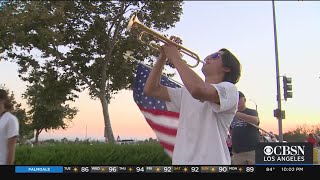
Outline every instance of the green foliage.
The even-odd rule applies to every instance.
[[[305,142],[309,133],[318,134],[319,134],[320,125],[319,124],[315,125],[311,125],[303,124],[305,125],[298,126],[294,129],[283,134],[283,139],[289,142]]]
[[[291,131],[283,134],[283,139],[289,142],[305,142],[307,138],[308,137],[304,134],[301,134],[294,131]]]
[[[137,32],[133,31],[128,32],[126,29],[131,14],[137,13],[142,23],[161,32],[169,28],[174,27],[175,23],[179,21],[182,13],[182,1],[58,1],[10,1],[3,4],[0,10],[0,43],[1,49],[6,51],[0,57],[0,58],[17,62],[19,66],[19,73],[23,80],[30,81],[34,80],[29,77],[29,72],[36,71],[41,67],[41,61],[49,61],[62,73],[58,75],[67,77],[76,80],[76,87],[89,90],[89,93],[92,98],[99,98],[102,103],[103,110],[108,139],[112,142],[114,140],[112,132],[110,120],[108,114],[108,104],[113,95],[122,89],[130,89],[134,80],[136,62],[130,59],[126,60],[123,55],[128,49],[134,52],[133,57],[142,61],[145,60],[153,61],[156,52],[152,51],[145,45],[140,44],[136,38]]]
[[[48,62],[42,68],[31,72],[29,78],[31,85],[28,85],[26,91],[23,95],[24,98],[27,99],[27,104],[31,107],[27,114],[30,115],[32,128],[36,130],[36,142],[38,137],[42,130],[58,129],[61,128],[66,129],[67,126],[66,121],[70,120],[71,121],[77,113],[78,110],[69,106],[70,105],[65,103],[68,101],[73,101],[77,97],[72,91],[75,85],[75,81],[74,81],[68,77],[59,76],[57,71]]]
[[[16,159],[15,164],[18,165],[171,165],[171,159],[163,150],[163,149],[159,144],[153,143],[123,145],[111,144],[104,144],[99,144],[56,144],[40,145],[32,147],[30,146],[17,146],[16,153]]]
[[[124,88],[130,88],[134,74],[134,65],[137,63],[128,61],[123,58],[123,53],[129,50],[135,52],[134,56],[139,59],[143,60],[147,58],[151,59],[155,52],[150,51],[146,51],[147,47],[139,43],[136,39],[135,33],[126,31],[127,24],[131,14],[137,11],[141,21],[150,27],[160,31],[173,27],[175,23],[179,21],[182,13],[182,1],[170,1],[166,2],[156,1],[146,1],[142,2],[128,1],[105,1],[101,2],[95,1],[87,2],[63,1],[59,2],[51,1],[28,1],[24,2],[11,2],[5,3],[0,11],[2,22],[0,25],[0,39],[3,39],[5,45],[4,48],[8,52],[3,55],[3,59],[16,61],[20,67],[19,72],[24,75],[29,70],[39,68],[39,59],[30,52],[35,49],[40,55],[41,59],[48,58],[52,61],[68,75],[78,77],[79,85],[87,84],[91,92],[92,97],[96,97],[101,90],[106,91],[107,99],[110,99],[112,93]]]

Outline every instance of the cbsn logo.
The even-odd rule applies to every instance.
[[[305,161],[304,157],[305,153],[305,146],[290,146],[287,145],[283,146],[277,146],[273,147],[269,146],[265,146],[264,151],[265,156],[264,157],[264,161]]]
[[[313,151],[312,144],[308,143],[300,142],[302,143],[277,143],[273,142],[275,143],[259,143],[256,150],[256,164],[312,164],[313,162]]]

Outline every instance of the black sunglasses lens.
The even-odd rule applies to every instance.
[[[218,53],[214,53],[212,56],[213,59],[216,59],[220,57],[220,54]]]

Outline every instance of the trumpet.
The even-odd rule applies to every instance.
[[[188,66],[192,68],[196,67],[201,63],[199,62],[204,63],[197,54],[186,48],[174,41],[169,39],[166,37],[151,29],[147,27],[139,21],[136,14],[135,14],[133,15],[132,15],[127,26],[127,31],[131,30],[132,28],[136,29],[141,30],[140,34],[138,36],[137,40],[143,44],[144,44],[157,51],[161,51],[161,46],[158,44],[150,42],[147,42],[143,41],[143,36],[145,35],[149,35],[153,36],[156,40],[158,40],[163,43],[168,44],[174,45],[175,46],[179,49],[180,53],[184,54],[196,60],[196,63],[193,65],[189,65],[188,63]]]

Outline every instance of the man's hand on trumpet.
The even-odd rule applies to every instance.
[[[170,44],[166,45],[163,45],[162,48],[166,57],[167,57],[170,63],[174,64],[174,61],[178,60],[182,60],[181,57],[181,55],[177,47],[172,45],[168,45]]]
[[[167,57],[163,49],[161,47],[160,53],[158,57],[158,61],[166,61]]]
[[[174,68],[174,61],[177,60],[182,60],[182,55],[179,51],[179,50],[176,46],[169,44],[165,44],[161,46],[161,54],[164,54],[165,57],[168,58],[168,65]],[[171,36],[170,39],[171,40],[179,44],[183,43],[181,42],[183,41],[179,38],[174,36]]]

